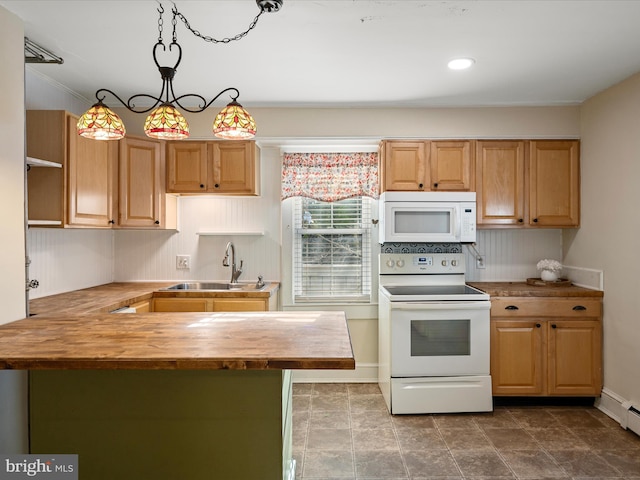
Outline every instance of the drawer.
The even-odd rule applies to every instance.
[[[538,297],[496,297],[491,299],[491,317],[498,317],[574,317],[578,318],[591,317],[600,317],[602,310],[602,303],[600,299],[580,297],[566,297],[560,298]]]

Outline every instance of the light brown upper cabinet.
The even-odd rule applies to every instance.
[[[381,167],[380,178],[381,192],[388,191],[415,191],[428,190],[429,179],[428,159],[429,152],[426,148],[426,143],[421,141],[414,142],[396,141],[382,141],[381,146]]]
[[[76,133],[77,117],[67,112],[58,110],[30,111],[26,114],[28,170],[27,179],[29,225],[77,228],[139,228],[176,229],[176,197],[165,195],[165,168],[162,143],[156,140],[128,137],[119,141],[100,141],[83,138]]]
[[[387,140],[381,143],[381,192],[388,191],[472,191],[474,184],[474,173],[472,140],[413,141]]]
[[[579,174],[579,140],[517,141],[498,140],[494,141],[476,141],[476,180],[478,227],[546,227],[565,228],[578,227],[580,219]]]
[[[473,191],[474,169],[473,161],[472,141],[463,140],[461,141],[430,141],[430,166],[431,174],[430,179],[431,181],[430,190],[455,191]]]
[[[60,168],[39,166],[30,166],[27,176],[28,188],[28,217],[30,225],[36,225],[66,227],[77,227],[110,228],[116,221],[116,176],[118,152],[117,142],[98,141],[86,139],[76,134],[77,117],[65,111],[53,110],[38,110],[26,112],[27,142],[27,156],[59,164]]]
[[[519,226],[524,225],[525,215],[525,141],[476,141],[476,177],[477,225],[508,226]]]
[[[119,170],[119,215],[118,226],[127,228],[177,229],[177,197],[165,193],[165,158],[163,145],[159,141],[128,136],[120,141]]]
[[[259,171],[259,150],[254,141],[214,141],[210,142],[192,141],[175,141],[167,143],[167,191],[174,193],[190,194],[195,193],[214,193],[240,195],[258,195],[260,178]]]
[[[530,141],[529,176],[530,181],[529,202],[529,218],[530,225],[537,226],[562,227],[578,227],[580,222],[580,195],[579,158],[579,141]]]

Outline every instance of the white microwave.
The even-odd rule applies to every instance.
[[[385,192],[380,195],[379,209],[379,243],[470,243],[476,241],[476,192]]]

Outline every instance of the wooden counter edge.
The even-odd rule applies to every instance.
[[[493,297],[590,297],[601,298],[605,295],[603,291],[576,286],[564,287],[545,287],[528,285],[526,282],[478,282],[471,281],[467,283],[471,286],[479,289]]]
[[[0,370],[287,370],[310,369],[355,370],[355,359],[351,357],[338,358],[273,359],[260,359],[252,360],[240,359],[236,360],[230,359],[152,359],[148,360],[132,359],[54,359],[48,360],[40,359],[16,358],[0,361]]]

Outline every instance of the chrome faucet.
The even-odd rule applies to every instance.
[[[241,259],[240,264],[240,268],[236,268],[235,258],[235,248],[232,242],[228,242],[226,246],[225,255],[223,262],[223,266],[230,267],[229,258],[231,255],[231,284],[238,284],[238,279],[242,272],[243,262]]]

